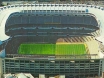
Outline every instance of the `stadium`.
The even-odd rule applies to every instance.
[[[59,3],[39,3],[31,4],[27,3],[25,4],[17,4],[4,6],[0,7],[0,60],[0,78],[3,78],[3,74],[13,73],[11,74],[20,73],[31,73],[33,77],[38,77],[39,74],[45,74],[46,78],[61,75],[65,75],[65,78],[85,78],[89,77],[94,78],[103,78],[104,72],[104,41],[104,12],[104,8],[100,6],[83,4],[79,4]]]

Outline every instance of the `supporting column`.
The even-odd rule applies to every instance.
[[[104,59],[102,59],[102,78],[104,78]]]
[[[0,58],[0,78],[2,78],[3,72],[2,62],[2,58]]]

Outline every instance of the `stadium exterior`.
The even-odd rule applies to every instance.
[[[0,78],[2,78],[2,75],[6,73],[17,73],[21,72],[26,73],[30,73],[34,76],[38,76],[40,74],[46,74],[46,76],[64,75],[68,78],[71,77],[69,78],[78,77],[76,78],[94,77],[96,76],[101,77],[104,70],[103,65],[104,67],[103,53],[104,49],[103,48],[103,44],[104,28],[103,23],[104,25],[103,18],[104,8],[99,6],[82,4],[18,4],[16,5],[11,5],[5,6],[0,8],[0,39],[2,40],[0,44],[0,50],[1,48],[0,57],[0,63],[1,61],[0,70]],[[19,54],[18,52],[19,46],[24,43],[29,43],[42,44],[46,43],[51,44],[58,44],[60,43],[65,44],[63,43],[72,44],[85,44],[88,50],[86,50],[88,54],[76,55],[77,54],[67,55],[68,54],[62,55],[59,54],[55,55],[30,55],[32,54],[27,55]]]

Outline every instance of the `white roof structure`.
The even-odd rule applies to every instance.
[[[26,74],[21,73],[16,75],[18,78],[26,78],[28,77],[24,75]]]
[[[17,74],[4,74],[4,78],[35,78],[29,73],[19,73]]]

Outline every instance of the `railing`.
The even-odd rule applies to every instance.
[[[9,58],[13,58],[24,59],[28,59],[26,58],[31,59],[46,59],[50,60],[53,59],[51,60],[55,59],[53,60],[57,59],[99,59],[98,56],[98,54],[89,54],[75,55],[28,55],[14,54],[7,54],[6,57]],[[94,58],[92,58],[92,57],[93,57]]]

